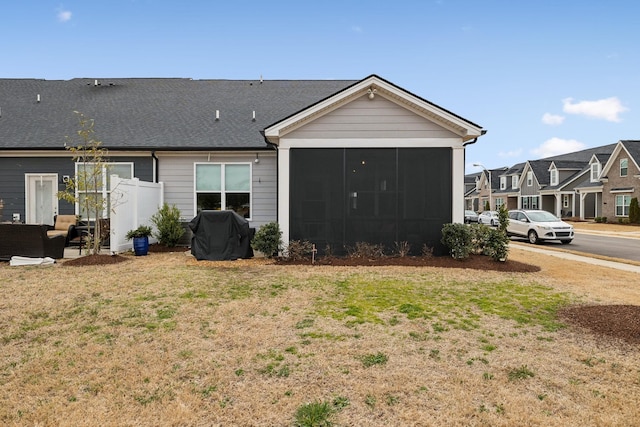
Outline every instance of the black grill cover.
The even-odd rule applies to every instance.
[[[248,221],[233,211],[225,211],[203,210],[187,224],[193,233],[191,241],[191,252],[197,260],[235,260],[239,258],[250,258],[254,256],[250,243],[254,229],[250,229]]]

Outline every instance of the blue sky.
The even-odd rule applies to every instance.
[[[0,8],[0,78],[41,78],[51,80],[84,77],[184,77],[198,79],[336,79],[361,79],[374,73],[485,128],[489,132],[467,149],[467,173],[480,171],[473,162],[492,168],[617,142],[622,139],[640,139],[640,53],[637,20],[640,15],[640,2],[616,0],[417,0],[375,1],[325,0],[321,2],[290,1],[146,0],[4,0]]]

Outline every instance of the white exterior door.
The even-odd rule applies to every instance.
[[[53,225],[54,221],[54,217],[58,212],[58,203],[57,192],[58,174],[26,174],[26,215],[25,222],[29,224],[48,224]]]

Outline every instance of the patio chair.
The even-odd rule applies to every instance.
[[[47,231],[47,236],[50,237],[61,235],[65,237],[65,246],[69,246],[70,240],[74,239],[78,234],[76,229],[77,221],[77,215],[55,215],[54,218],[54,225],[49,227]]]

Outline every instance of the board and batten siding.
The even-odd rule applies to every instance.
[[[180,211],[184,220],[189,221],[197,214],[194,210],[195,200],[194,173],[194,163],[251,163],[252,175],[252,193],[250,226],[257,228],[266,223],[276,220],[277,205],[276,194],[276,152],[258,152],[259,163],[255,162],[256,152],[244,153],[213,153],[204,152],[200,153],[182,154],[158,153],[158,180],[164,183],[164,191],[165,202],[171,205],[175,204]]]
[[[452,132],[388,100],[378,97],[373,102],[365,96],[351,102],[287,134],[286,138],[305,139],[332,139],[336,138],[343,139],[356,138],[383,139],[426,138],[430,139],[451,138],[460,138]]]

